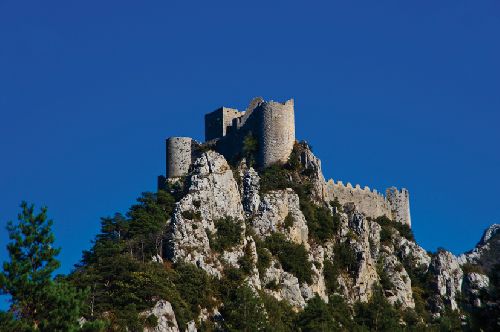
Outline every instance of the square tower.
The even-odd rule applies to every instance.
[[[205,115],[205,141],[209,141],[218,138],[224,137],[231,129],[233,125],[235,119],[239,119],[245,113],[239,111],[235,109],[224,107],[222,107],[214,111]]]

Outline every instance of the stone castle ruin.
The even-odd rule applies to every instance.
[[[187,175],[192,164],[203,148],[210,148],[221,154],[228,160],[235,160],[242,157],[245,137],[252,136],[257,143],[256,160],[256,166],[261,169],[274,164],[281,164],[286,163],[296,142],[295,136],[294,103],[293,98],[285,102],[264,101],[261,97],[253,98],[246,111],[239,111],[232,108],[222,107],[205,115],[205,143],[200,143],[188,137],[171,137],[166,140],[166,178],[173,179]],[[395,221],[411,226],[409,198],[409,193],[407,189],[388,188],[384,195],[368,188],[357,185],[353,187],[350,183],[344,184],[340,181],[335,182],[331,180],[325,182],[321,174],[322,183],[322,198],[326,201],[337,199],[342,205],[353,202],[360,212],[371,218],[376,218],[384,215]]]

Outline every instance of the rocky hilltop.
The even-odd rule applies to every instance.
[[[499,330],[500,225],[491,225],[473,250],[458,257],[443,249],[430,253],[417,244],[411,229],[409,190],[390,188],[383,194],[366,187],[324,179],[321,163],[306,142],[295,140],[294,103],[292,99],[282,103],[255,98],[244,112],[224,107],[205,115],[205,142],[200,143],[188,137],[170,137],[166,143],[166,175],[159,178],[157,192],[143,194],[125,216],[118,214],[111,218],[103,218],[101,232],[69,278],[76,287],[88,293],[81,326],[100,324],[113,331],[239,331],[302,331],[487,330]]]
[[[311,300],[318,298],[327,303],[338,296],[350,306],[371,301],[375,295],[382,296],[393,306],[407,315],[401,319],[401,327],[410,324],[432,327],[432,322],[456,312],[462,326],[475,326],[474,317],[495,317],[499,305],[490,276],[498,277],[500,225],[492,225],[473,251],[458,257],[443,249],[431,254],[417,244],[408,225],[396,222],[384,216],[373,219],[360,212],[353,202],[339,203],[338,199],[324,200],[324,188],[328,185],[323,176],[320,162],[305,143],[296,143],[287,163],[257,171],[244,159],[232,166],[220,153],[209,150],[202,153],[194,162],[186,177],[171,179],[167,189],[180,198],[167,224],[168,254],[165,258],[177,262],[191,263],[219,280],[236,269],[241,272],[244,283],[256,294],[264,294],[289,304],[297,313],[305,309]],[[152,311],[162,323],[150,331],[174,331],[178,329],[174,311],[166,299],[161,299]],[[218,307],[210,309],[203,308],[199,320],[223,321]],[[189,329],[196,329],[193,321]]]

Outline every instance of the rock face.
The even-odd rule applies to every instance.
[[[431,284],[420,287],[433,287],[434,293],[430,298],[430,304],[435,315],[439,316],[448,307],[454,310],[459,308],[457,298],[463,293],[477,309],[485,305],[482,295],[490,290],[490,281],[486,275],[473,272],[464,274],[461,266],[468,264],[478,265],[488,271],[499,262],[500,234],[500,225],[494,225],[487,230],[475,249],[457,258],[445,250],[431,255],[409,238],[404,237],[397,231],[397,227],[388,226],[366,215],[363,211],[385,213],[387,206],[379,204],[384,197],[368,189],[350,188],[342,198],[342,204],[333,203],[321,170],[321,163],[309,149],[301,150],[300,159],[303,172],[310,183],[310,203],[328,209],[337,219],[334,236],[321,243],[314,236],[302,211],[299,195],[291,188],[268,191],[264,193],[260,192],[261,179],[256,170],[241,164],[233,171],[222,155],[212,151],[203,152],[194,162],[185,179],[184,195],[177,203],[168,226],[169,254],[173,262],[182,261],[192,263],[216,277],[221,278],[227,266],[240,267],[241,258],[247,255],[251,265],[246,271],[245,282],[257,293],[262,291],[280,300],[285,300],[297,310],[303,309],[309,300],[317,295],[325,301],[329,300],[325,275],[325,263],[336,264],[340,270],[336,276],[336,294],[342,295],[348,303],[370,301],[375,286],[381,286],[383,293],[389,302],[410,309],[415,308],[412,280],[416,272],[423,273],[430,278]],[[296,275],[286,271],[277,257],[271,256],[271,265],[263,270],[257,267],[259,263],[257,245],[274,233],[281,233],[288,242],[304,246],[312,267],[310,282],[300,282]],[[210,237],[217,233],[216,223],[224,217],[242,224],[242,242],[222,252],[211,249]],[[170,303],[160,300],[156,306],[145,314],[157,316],[158,326],[144,331],[179,331]],[[339,263],[347,257],[352,260],[346,267]],[[361,210],[357,204],[359,200],[369,200],[374,197],[374,201],[362,201]],[[194,323],[187,328],[191,330],[196,328]],[[350,196],[355,190],[358,194]],[[160,262],[161,257],[153,259]]]
[[[174,262],[180,260],[193,263],[214,275],[220,275],[221,266],[219,261],[215,260],[211,251],[207,232],[216,233],[214,221],[228,216],[236,220],[243,220],[243,208],[237,183],[233,177],[233,173],[226,160],[221,155],[209,150],[194,162],[193,171],[187,179],[189,185],[187,194],[177,203],[172,217],[170,237],[171,255]]]
[[[438,252],[432,259],[430,267],[435,276],[434,281],[434,285],[437,292],[434,303],[436,311],[444,311],[444,305],[449,305],[452,310],[456,310],[458,306],[456,299],[461,291],[463,278],[463,273],[458,260],[452,253],[443,250]]]
[[[469,301],[474,307],[479,308],[483,305],[481,298],[482,292],[488,293],[490,282],[488,276],[481,273],[472,272],[464,275],[463,292],[469,300]]]
[[[302,243],[308,246],[308,230],[307,223],[303,214],[300,209],[299,198],[291,188],[286,190],[274,191],[267,193],[262,197],[257,214],[252,221],[252,226],[256,234],[262,237],[267,236],[275,232],[279,232],[285,234],[290,241],[297,243]]]
[[[145,317],[152,315],[156,316],[157,322],[157,326],[153,327],[145,327],[143,332],[179,332],[179,328],[176,319],[175,314],[171,305],[168,301],[160,300],[155,305],[152,309],[141,314]]]
[[[480,265],[488,273],[495,265],[500,263],[500,224],[493,224],[487,229],[485,231],[481,239],[473,250],[466,253],[460,256],[459,260],[461,264],[469,263],[475,265]]]

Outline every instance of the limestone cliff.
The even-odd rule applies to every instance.
[[[188,175],[181,181],[182,197],[177,203],[168,225],[168,258],[175,262],[180,261],[192,263],[219,279],[229,268],[246,269],[246,282],[256,292],[263,292],[279,300],[284,300],[298,311],[303,310],[311,299],[318,296],[327,303],[333,295],[340,295],[350,304],[368,302],[378,288],[390,303],[398,307],[415,311],[422,310],[422,303],[436,318],[447,310],[461,310],[458,298],[463,295],[476,307],[484,306],[484,292],[488,293],[490,283],[486,273],[499,263],[498,247],[500,238],[498,225],[492,226],[474,250],[458,258],[446,251],[429,254],[415,242],[407,223],[390,220],[391,215],[390,205],[384,205],[378,194],[368,189],[360,190],[361,194],[351,195],[347,192],[332,189],[335,184],[324,181],[320,160],[314,156],[307,146],[303,145],[301,149],[291,156],[292,160],[282,179],[258,172],[243,161],[236,166],[230,166],[223,156],[213,151],[203,152],[194,162]],[[159,302],[151,312],[158,317],[158,327],[147,331],[178,331],[175,314],[167,302]],[[223,238],[219,226],[221,220],[239,225],[242,237],[230,246],[216,248],[214,239]],[[279,248],[274,247],[276,241],[305,254],[303,263],[307,270],[307,275],[295,270]],[[474,264],[484,268],[484,272],[463,270],[465,264]],[[331,229],[327,229],[320,222],[332,219]],[[200,320],[209,319],[213,312],[202,316]],[[269,186],[270,178],[277,183],[274,188]]]

